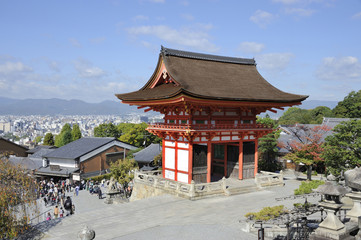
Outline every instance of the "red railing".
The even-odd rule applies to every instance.
[[[178,130],[214,130],[223,129],[221,130],[227,129],[232,130],[232,129],[236,130],[241,129],[267,129],[272,128],[267,125],[261,124],[168,124],[158,123],[156,124],[152,124],[148,125],[149,130],[150,129],[157,129]]]

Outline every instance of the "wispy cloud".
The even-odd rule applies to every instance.
[[[361,19],[361,12],[357,13],[351,17],[354,19]]]
[[[196,27],[188,28],[175,29],[165,25],[142,26],[129,28],[127,30],[130,35],[134,37],[143,36],[153,36],[159,39],[171,44],[175,44],[183,46],[195,48],[195,49],[210,52],[214,52],[218,50],[215,44],[211,43],[209,34],[207,33],[213,26],[208,24],[206,25],[193,25]],[[143,38],[141,41],[145,41]]]
[[[134,17],[133,16],[133,21],[145,21],[149,20],[149,17],[144,15],[138,15]]]
[[[241,52],[248,54],[252,54],[259,53],[265,48],[264,44],[253,42],[241,42],[238,48]]]
[[[100,78],[105,76],[106,74],[106,72],[100,68],[98,67],[94,67],[93,64],[88,61],[84,59],[81,58],[75,61],[74,62],[74,66],[78,73],[79,77],[86,78]]]
[[[194,16],[190,14],[182,14],[181,17],[186,20],[189,21],[193,21],[194,20]]]
[[[311,9],[297,8],[285,8],[284,12],[287,14],[291,15],[295,15],[293,14],[304,17],[311,16],[314,12],[315,14],[315,10]]]
[[[268,25],[275,19],[277,18],[277,16],[265,11],[261,10],[257,10],[249,19],[253,22],[255,23],[262,28],[264,28]]]
[[[1,64],[0,65],[0,74],[8,75],[11,74],[17,74],[26,72],[30,72],[34,70],[30,67],[25,65],[24,63],[20,62],[6,62]]]
[[[291,53],[270,53],[266,54],[262,54],[255,57],[259,67],[266,70],[271,71],[281,71],[285,70],[291,61],[294,57],[295,56]]]
[[[347,81],[352,82],[361,82],[361,64],[357,57],[350,56],[344,57],[327,57],[323,59],[321,64],[316,72],[316,77],[322,80],[343,82]]]
[[[72,46],[79,48],[81,48],[82,47],[78,40],[74,38],[69,38],[69,42],[70,42]]]

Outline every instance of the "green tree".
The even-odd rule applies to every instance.
[[[65,145],[71,142],[72,140],[72,133],[71,135],[72,130],[70,124],[66,123],[63,127],[60,133],[60,134],[55,137],[55,146],[60,147]]]
[[[111,137],[118,138],[120,137],[122,132],[118,130],[117,126],[116,126],[112,123],[103,123],[105,124],[100,124],[100,125],[94,128],[94,136],[97,137]]]
[[[71,132],[72,137],[72,141],[74,141],[80,139],[82,136],[80,129],[78,125],[79,124],[74,124]]]
[[[162,140],[149,132],[145,129],[149,126],[145,123],[136,124],[128,123],[122,123],[118,125],[118,129],[122,132],[122,136],[119,137],[119,140],[133,145],[137,147],[144,147],[148,146],[152,143],[158,143]]]
[[[134,177],[133,169],[134,170],[138,168],[136,161],[133,159],[126,158],[122,160],[120,159],[112,164],[111,162],[110,168],[111,174],[119,183],[123,185],[124,189],[128,184]]]
[[[47,133],[44,138],[43,146],[44,145],[53,146],[55,144],[54,141],[54,137],[52,133]]]
[[[278,124],[283,125],[292,125],[298,123],[304,124],[308,124],[311,122],[312,118],[311,118],[309,110],[303,109],[301,109],[297,107],[292,107],[288,109],[287,109],[279,119],[278,122]]]
[[[326,117],[334,117],[334,115],[331,109],[325,106],[319,106],[315,108],[311,110],[310,109],[310,113],[311,119],[310,124],[320,124],[323,122],[323,118]]]
[[[280,165],[277,161],[276,159],[278,151],[278,144],[277,139],[278,139],[280,135],[280,131],[275,131],[259,139],[259,146],[258,150],[260,154],[259,169],[265,171],[270,171],[274,172],[275,171],[281,170],[281,166]],[[257,123],[267,125],[275,129],[276,125],[275,120],[271,119],[267,114],[265,118],[257,118]]]
[[[343,122],[335,127],[333,130],[334,134],[327,137],[325,145],[325,150],[323,153],[327,170],[336,176],[340,176],[341,172],[346,170],[351,169],[357,166],[360,167],[361,165],[361,120],[350,120],[352,121]]]
[[[336,117],[345,118],[361,118],[361,89],[357,92],[353,91],[348,94],[344,99],[344,100],[339,102],[337,106],[333,109],[333,112]]]
[[[35,143],[36,145],[41,142],[41,141],[43,137],[41,136],[37,136],[35,139]]]
[[[32,177],[22,169],[20,165],[15,166],[8,161],[9,152],[0,152],[0,226],[0,239],[14,239],[24,232],[30,227],[28,223],[30,219],[31,214],[35,214],[37,211],[36,196],[36,185]]]

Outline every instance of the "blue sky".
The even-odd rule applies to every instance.
[[[226,56],[255,58],[259,72],[273,85],[286,92],[309,95],[311,100],[341,100],[352,90],[361,90],[361,0],[261,0],[257,1],[225,0],[192,0],[74,1],[38,1],[16,0],[10,1],[0,0],[0,96],[14,98],[51,98],[78,99],[90,102],[99,102],[105,100],[116,100],[114,94],[137,90],[145,84],[155,69],[161,45],[171,48]]]

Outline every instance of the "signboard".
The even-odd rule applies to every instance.
[[[73,174],[73,176],[72,177],[74,181],[80,181],[80,175],[78,174]]]

